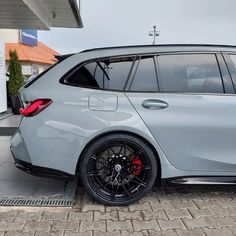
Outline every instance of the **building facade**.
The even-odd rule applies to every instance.
[[[8,68],[10,58],[9,54],[11,50],[15,50],[17,52],[19,60],[21,64],[22,69],[22,73],[25,79],[36,75],[42,72],[57,61],[55,58],[55,55],[59,55],[59,53],[41,42],[37,38],[37,30],[20,30],[4,29],[0,29],[0,37],[1,41],[0,48],[0,77],[2,78],[0,81],[0,112],[6,111],[6,84],[5,84],[8,79],[6,75]]]

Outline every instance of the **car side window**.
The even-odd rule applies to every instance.
[[[139,60],[135,69],[135,72],[130,85],[130,91],[145,92],[156,92],[158,91],[158,87],[157,80],[155,64],[154,57],[152,56],[150,57],[141,57]]]
[[[236,55],[230,54],[232,55],[229,55],[230,58],[234,66],[236,72]]]
[[[124,87],[134,60],[134,57],[126,57],[124,58],[117,58],[101,60],[93,62],[88,63],[82,66],[74,72],[66,79],[66,83],[73,85],[89,87],[101,89],[114,90],[122,91]]]
[[[221,76],[216,57],[214,54],[184,54],[180,55],[164,55],[158,56],[158,61],[160,77],[159,79],[160,87],[161,92],[175,92],[210,93],[224,93],[224,90]]]

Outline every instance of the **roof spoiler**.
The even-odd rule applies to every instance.
[[[63,61],[64,60],[73,55],[75,55],[73,53],[71,54],[58,55],[54,55],[55,59],[59,62]]]

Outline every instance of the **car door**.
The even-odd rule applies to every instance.
[[[140,57],[135,69],[128,84],[126,94],[129,99],[147,126],[169,160],[176,168],[183,170],[203,171],[214,172],[236,172],[236,99],[232,82],[221,54],[207,53],[182,53],[184,54],[162,55],[155,57]]]

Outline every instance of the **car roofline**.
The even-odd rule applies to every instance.
[[[211,47],[218,48],[234,48],[236,51],[236,45],[229,45],[211,44],[160,44],[156,45],[133,45],[119,46],[105,47],[97,48],[87,49],[80,52],[81,53],[89,52],[94,51],[104,50],[121,49],[138,48],[152,48],[173,47],[206,47],[213,48]]]
[[[157,45],[132,45],[120,46],[104,47],[88,49],[82,51],[77,53],[73,53],[60,55],[54,55],[55,58],[60,62],[76,54],[91,52],[101,51],[108,50],[127,49],[149,48],[153,48],[151,49],[158,48],[169,48],[169,49],[178,47],[179,48],[183,47],[183,48],[187,47],[188,48],[200,48],[204,47],[206,51],[208,47],[210,49],[214,48],[223,49],[227,49],[231,48],[236,51],[236,45],[230,45],[210,44],[159,44]]]

